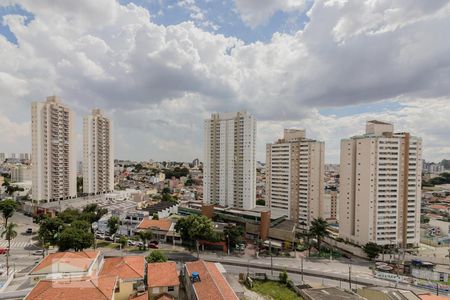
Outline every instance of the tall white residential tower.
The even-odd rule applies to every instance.
[[[281,210],[289,219],[296,220],[302,229],[308,228],[312,220],[319,217],[323,217],[324,177],[324,142],[314,140],[305,138],[305,131],[296,129],[285,129],[283,138],[272,144],[267,144],[266,149],[266,201],[271,209]]]
[[[204,172],[204,202],[212,204],[216,204],[227,207],[234,207],[246,209],[251,209],[255,207],[256,193],[256,168],[255,155],[256,121],[254,117],[246,112],[239,112],[235,113],[218,113],[212,114],[210,119],[204,121],[204,164],[203,168]]]
[[[339,233],[342,238],[361,245],[372,242],[382,245],[399,245],[403,248],[418,244],[420,239],[420,216],[422,152],[422,143],[420,138],[412,136],[406,132],[395,133],[392,124],[381,122],[373,120],[366,123],[366,134],[341,140],[340,177],[339,214]]]
[[[55,96],[47,97],[46,102],[32,102],[32,122],[31,126],[32,132],[32,200],[37,203],[63,200],[76,197],[76,160],[75,137],[75,117],[74,112],[61,102],[59,98]]]
[[[93,109],[92,114],[84,117],[83,124],[83,161],[82,165],[83,175],[83,192],[90,195],[106,193],[113,191],[114,187],[114,173],[113,150],[112,123],[110,119],[104,116],[101,110],[97,109]]]

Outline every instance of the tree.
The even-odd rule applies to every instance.
[[[8,274],[9,276],[9,262],[10,250],[10,246],[11,240],[17,237],[17,231],[15,230],[17,226],[16,224],[12,223],[11,223],[7,225],[1,234],[1,237],[6,239],[8,243],[8,247],[6,257],[7,276]]]
[[[213,229],[213,225],[211,220],[205,216],[190,215],[186,218],[180,219],[175,226],[175,230],[180,233],[181,236],[184,241],[189,241],[194,242],[195,240],[197,251],[197,256],[199,256],[198,240],[211,240],[215,239],[215,235]]]
[[[155,251],[151,251],[149,255],[146,257],[146,261],[149,263],[164,262],[168,261],[166,256],[163,252],[158,250],[153,250]]]
[[[93,243],[94,235],[89,231],[85,231],[79,228],[83,226],[69,226],[64,229],[60,236],[58,242],[58,246],[60,251],[66,251],[72,249],[75,251],[80,251],[87,248],[91,247]]]
[[[128,242],[128,240],[126,236],[122,236],[118,239],[120,240],[118,241],[121,246],[122,249],[125,248]]]
[[[420,223],[425,224],[429,223],[430,219],[429,217],[425,215],[421,215],[420,218]]]
[[[153,235],[151,231],[139,231],[137,235],[138,235],[139,239],[142,241],[143,245],[143,250],[146,250],[147,242],[148,241],[152,239]]]
[[[70,227],[78,229],[83,231],[90,232],[91,230],[91,224],[86,221],[82,220],[75,220],[70,226]]]
[[[287,284],[288,280],[288,275],[285,269],[284,271],[279,273],[279,279],[280,283],[285,284]]]
[[[327,227],[328,226],[327,222],[323,219],[319,217],[320,218],[315,219],[311,222],[311,226],[309,230],[310,234],[316,238],[317,240],[317,250],[320,251],[321,242],[324,237],[329,235],[328,234]]]
[[[242,242],[242,238],[244,234],[244,232],[243,227],[232,224],[228,224],[224,229],[224,236],[229,244],[230,247],[233,248],[238,244]]]
[[[64,230],[65,226],[63,221],[59,218],[50,218],[46,217],[40,222],[40,226],[38,231],[38,235],[39,239],[43,245],[44,246],[45,244],[56,245],[60,235],[63,230]]]
[[[156,213],[153,213],[152,218],[154,220],[159,220],[159,218],[158,213],[154,212]]]
[[[113,217],[109,218],[108,223],[107,221],[108,229],[109,233],[111,236],[115,234],[119,228],[119,223],[120,221],[118,217],[116,216],[111,216]]]
[[[99,221],[101,217],[105,215],[108,211],[106,208],[101,208],[96,204],[88,204],[83,210],[81,214],[81,218],[92,224],[92,223],[97,222]]]
[[[368,242],[370,243],[365,244],[363,248],[363,250],[367,256],[370,260],[375,259],[382,251],[382,247],[372,242]]]
[[[81,215],[79,210],[72,208],[68,208],[62,212],[58,214],[58,217],[66,224],[70,224],[76,220],[80,219],[80,217]]]
[[[161,201],[174,202],[178,202],[178,200],[170,194],[166,193],[162,194],[162,196]]]
[[[8,221],[10,217],[11,218],[16,210],[17,210],[17,202],[11,199],[6,199],[0,202],[0,210],[2,214],[5,221],[5,229],[8,225]]]
[[[265,200],[261,199],[257,199],[259,200],[256,200],[256,205],[263,206],[265,206]]]

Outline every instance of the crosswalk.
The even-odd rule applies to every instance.
[[[11,241],[11,248],[26,248],[24,247],[34,244],[27,241]],[[0,243],[0,248],[7,248],[8,244],[8,242],[4,240],[1,240]]]

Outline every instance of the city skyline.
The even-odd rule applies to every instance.
[[[398,1],[378,4],[314,1],[262,4],[254,10],[254,1],[226,1],[214,5],[204,1],[183,1],[163,5],[153,1],[123,1],[103,0],[90,5],[88,1],[79,1],[74,5],[61,2],[54,7],[45,2],[14,0],[0,4],[0,16],[6,24],[0,26],[1,59],[5,62],[0,69],[0,131],[5,147],[2,152],[31,152],[29,104],[52,94],[58,95],[80,116],[88,114],[92,107],[98,107],[115,121],[117,147],[116,158],[171,160],[187,161],[202,156],[203,120],[215,112],[249,111],[258,121],[256,160],[264,161],[266,144],[278,137],[284,128],[302,128],[327,144],[325,163],[339,162],[339,142],[342,137],[353,135],[360,124],[373,119],[394,123],[399,130],[409,130],[424,138],[424,159],[438,162],[450,153],[448,126],[448,86],[445,71],[449,64],[446,54],[450,48],[450,42],[439,37],[450,25],[449,6],[446,2]],[[82,145],[82,119],[76,119],[77,145]],[[82,159],[82,148],[77,146],[77,161]],[[74,25],[78,25],[76,30],[67,30]],[[52,36],[43,43],[43,37]]]

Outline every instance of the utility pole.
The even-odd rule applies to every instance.
[[[304,274],[303,267],[303,256],[301,256],[301,277],[302,285],[304,281],[303,280],[303,272]]]
[[[272,251],[271,244],[271,240],[269,240],[269,253],[271,261],[271,274],[273,277],[273,262]]]
[[[349,287],[350,291],[352,289],[351,286],[351,282],[352,284],[351,279],[351,265],[349,265]]]

